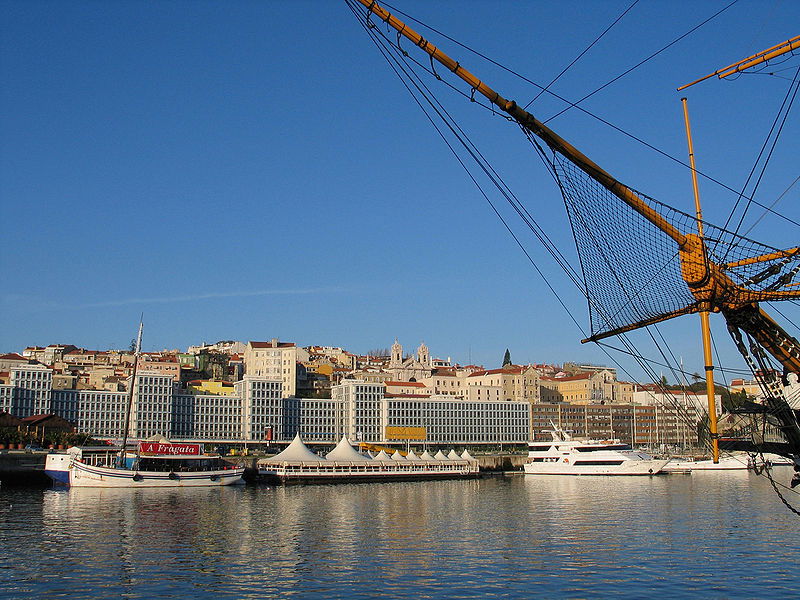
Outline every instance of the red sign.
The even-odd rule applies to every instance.
[[[186,455],[199,456],[201,453],[201,444],[195,444],[165,443],[153,442],[139,442],[139,454],[162,455]]]

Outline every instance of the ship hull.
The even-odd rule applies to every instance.
[[[524,474],[533,475],[606,476],[650,476],[662,473],[667,460],[630,460],[618,465],[578,465],[558,463],[528,463],[524,465]]]
[[[69,487],[127,488],[154,487],[198,487],[221,486],[243,483],[242,476],[245,470],[241,468],[236,468],[208,471],[166,472],[154,471],[139,471],[87,465],[77,461],[73,461],[68,471]]]

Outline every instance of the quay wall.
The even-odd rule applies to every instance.
[[[44,471],[47,451],[15,450],[2,450],[0,454],[0,482],[11,484],[16,483],[46,483],[50,481]]]

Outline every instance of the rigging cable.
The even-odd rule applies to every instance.
[[[535,97],[526,104],[523,108],[526,109],[540,97],[544,93],[563,75],[581,58],[595,45],[640,1],[638,0],[634,0],[634,2],[626,9],[597,37],[557,75],[543,88],[539,91]]]
[[[777,114],[760,150],[755,162],[735,203],[728,218],[722,228],[726,230],[740,202],[744,196],[744,191],[747,187],[771,139],[772,143],[759,175],[735,230],[734,235],[738,234],[748,210],[762,179],[782,131],[797,94],[800,84],[798,84],[798,75],[800,75],[800,67],[798,67],[791,85],[789,87]],[[722,259],[724,260],[728,255],[727,250]],[[732,238],[731,248],[734,244],[734,238]],[[778,129],[773,137],[777,125]]]
[[[734,0],[723,8],[665,46],[658,50],[617,76],[577,101],[573,106],[569,106],[544,121],[545,124],[563,114],[569,110],[575,105],[579,104],[620,79],[666,50],[704,25],[718,16],[736,4],[739,0]]]
[[[795,179],[776,199],[770,206],[770,212],[777,204],[792,188],[796,184],[800,181],[800,175]],[[768,211],[764,211],[756,220],[747,230],[742,236],[747,237],[750,233],[756,226],[766,215]]]

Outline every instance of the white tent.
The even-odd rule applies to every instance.
[[[447,458],[450,460],[461,460],[461,457],[456,453],[454,449],[451,449],[449,453],[447,454]]]
[[[447,456],[440,450],[434,455],[434,459],[437,460],[441,461],[448,460]]]
[[[290,444],[280,453],[268,459],[263,460],[263,462],[300,462],[319,461],[324,459],[309,450],[302,441],[298,433]]]
[[[342,462],[349,461],[367,461],[372,459],[356,451],[351,445],[345,435],[333,450],[326,455],[326,460],[338,461]]]
[[[392,460],[397,461],[405,461],[406,459],[407,458],[403,457],[399,450],[396,450],[391,457]]]
[[[462,460],[476,461],[476,459],[470,455],[468,451],[465,449],[461,456]]]
[[[429,454],[427,450],[426,450],[420,455],[420,459],[423,460],[431,461],[436,460],[434,457]]]
[[[413,461],[419,461],[420,459],[421,458],[412,451],[409,451],[407,455],[406,456],[406,460]]]
[[[391,458],[385,451],[381,450],[374,458],[373,460],[380,461],[389,461],[393,460]]]

